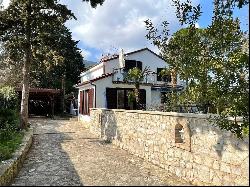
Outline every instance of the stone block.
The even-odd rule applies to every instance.
[[[182,176],[182,172],[180,168],[176,168],[175,172],[176,176],[181,177]]]
[[[212,165],[212,168],[218,170],[220,169],[220,162],[216,160],[215,159]]]
[[[222,184],[222,179],[216,175],[215,175],[212,180],[212,184],[213,184],[217,186],[221,186]]]
[[[239,176],[237,178],[236,176],[234,183],[235,181],[235,185],[242,186],[249,186],[249,176],[248,178]]]
[[[189,162],[187,163],[186,164],[186,168],[188,169],[192,169],[193,168],[193,164]]]
[[[213,159],[209,157],[205,157],[205,159],[203,161],[204,165],[208,167],[212,167],[213,163],[214,163],[214,159]]]
[[[198,178],[203,182],[209,183],[210,181],[210,172],[209,171],[201,170],[200,169]]]
[[[198,164],[202,164],[203,162],[203,161],[200,155],[194,155],[194,162]]]
[[[236,175],[241,175],[242,174],[240,166],[231,165],[231,172]]]
[[[182,160],[180,160],[180,167],[182,168],[186,168],[186,163]]]
[[[231,173],[231,169],[229,164],[222,162],[221,165],[220,170],[227,173]]]

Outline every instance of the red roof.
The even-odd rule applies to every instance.
[[[102,76],[96,78],[89,81],[86,81],[82,83],[77,84],[76,87],[77,87],[88,84],[92,82],[93,82],[103,79],[112,75],[114,74],[112,73],[108,73],[106,74],[102,74]]]
[[[155,55],[165,61],[166,60],[162,59],[164,58],[154,52],[148,48],[144,48],[134,51],[124,54],[125,55],[129,55],[140,52],[146,50],[147,50]],[[119,55],[115,55],[111,57],[103,60],[103,61],[107,61],[119,58]]]
[[[124,54],[126,57],[126,55],[130,55],[136,53],[146,50],[147,50],[155,55],[161,59],[165,61],[163,58],[164,57],[162,57],[151,50],[147,48],[144,48],[134,51]],[[115,54],[115,55],[108,57],[102,58],[100,62],[100,63],[97,64],[90,68],[90,69],[104,62],[105,62],[115,59],[119,58],[119,55]],[[82,71],[81,73],[83,73]]]

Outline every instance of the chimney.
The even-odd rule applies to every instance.
[[[125,66],[124,52],[123,49],[121,49],[119,55],[119,67],[122,68]]]

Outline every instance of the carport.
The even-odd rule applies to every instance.
[[[55,111],[56,112],[60,112],[61,109],[62,93],[61,89],[38,88],[30,88],[29,91],[29,116],[33,115],[37,115],[49,117],[54,118]],[[16,88],[15,90],[17,91],[20,99],[21,101],[22,89],[23,88]]]

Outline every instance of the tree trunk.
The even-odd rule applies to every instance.
[[[135,93],[136,107],[137,110],[140,109],[140,98],[139,87],[139,83],[136,83],[135,87],[135,91],[134,89]]]
[[[177,73],[175,69],[172,69],[171,75],[172,81],[171,79],[172,83],[172,86],[173,88],[176,87],[177,83]]]
[[[27,2],[26,13],[26,18],[27,18],[25,28],[26,29],[25,34],[26,38],[25,49],[25,59],[22,71],[23,75],[22,86],[22,91],[21,108],[20,117],[21,115],[20,124],[20,128],[22,129],[26,129],[28,124],[28,111],[29,91],[29,86],[30,68],[32,60],[31,38],[31,2],[30,0]]]

